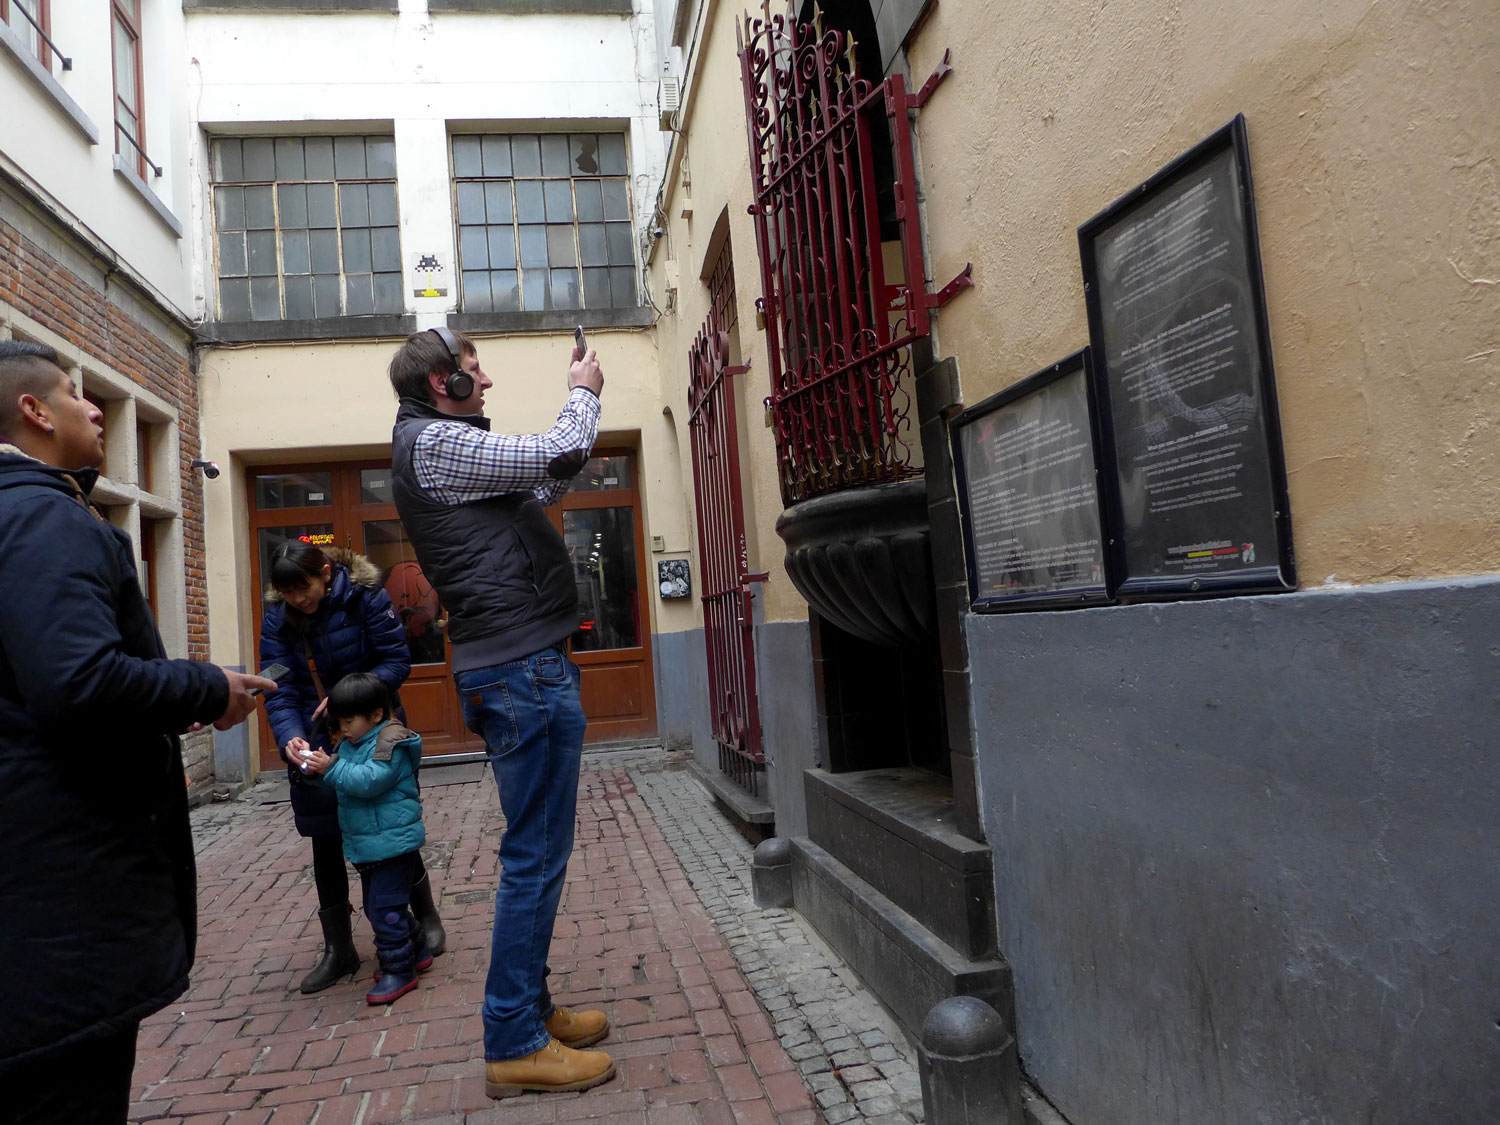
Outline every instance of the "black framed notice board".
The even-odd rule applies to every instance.
[[[1296,582],[1289,507],[1244,119],[1239,116],[1079,228],[1100,441],[1101,478],[1111,573],[1121,599],[1294,589]]]
[[[962,412],[950,425],[972,605],[975,610],[1037,609],[1100,604],[1110,599],[1098,484],[1098,445],[1087,349]]]

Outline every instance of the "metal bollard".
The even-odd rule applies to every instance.
[[[790,839],[783,837],[772,837],[761,842],[755,847],[752,863],[752,887],[755,904],[762,908],[785,908],[793,905],[793,880]]]
[[[953,996],[938,1003],[929,1011],[923,1026],[918,1053],[926,1125],[1023,1125],[1017,1045],[1001,1017],[991,1006],[974,996]]]

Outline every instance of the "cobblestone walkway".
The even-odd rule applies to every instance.
[[[131,1120],[227,1125],[369,1125],[391,1121],[524,1125],[594,1120],[629,1125],[812,1125],[817,1121],[907,1122],[920,1102],[914,1072],[879,1010],[791,914],[755,909],[749,895],[749,846],[732,831],[677,759],[658,752],[586,758],[577,839],[550,960],[559,1003],[603,1006],[616,1025],[605,1043],[620,1067],[616,1079],[586,1094],[530,1095],[497,1104],[484,1097],[478,1008],[487,958],[502,820],[491,779],[424,789],[429,847],[424,849],[449,934],[448,951],[424,977],[424,987],[389,1006],[370,1008],[362,1001],[374,959],[367,923],[356,917],[356,944],[367,961],[358,977],[310,998],[296,993],[295,984],[314,963],[320,942],[307,845],[295,835],[287,805],[244,800],[199,809],[193,819],[199,866],[200,942],[190,993],[143,1025],[138,1054]]]

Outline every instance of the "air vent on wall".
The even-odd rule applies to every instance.
[[[658,97],[661,131],[668,131],[673,129],[680,104],[681,90],[679,78],[666,74],[660,80]]]

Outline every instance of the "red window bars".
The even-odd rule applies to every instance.
[[[968,269],[936,295],[926,292],[909,119],[950,71],[946,59],[917,95],[909,95],[900,74],[875,84],[855,73],[853,39],[846,33],[770,14],[767,0],[760,19],[747,17],[739,38],[755,201],[752,207],[757,238],[773,392],[767,401],[774,427],[783,500],[787,505],[845,487],[903,479],[921,472],[911,464],[910,344],[929,333],[929,313],[970,283]],[[900,270],[889,275],[877,202],[876,145],[887,144],[886,117],[894,160],[894,190]]]
[[[730,332],[736,321],[733,269],[727,242],[714,266],[709,284],[711,301],[709,314],[689,352],[690,377],[689,394],[691,437],[712,729],[719,748],[720,770],[751,792],[756,792],[764,761],[758,707],[750,583],[766,579],[764,574],[749,574],[733,377],[744,374],[744,367],[730,365]]]

